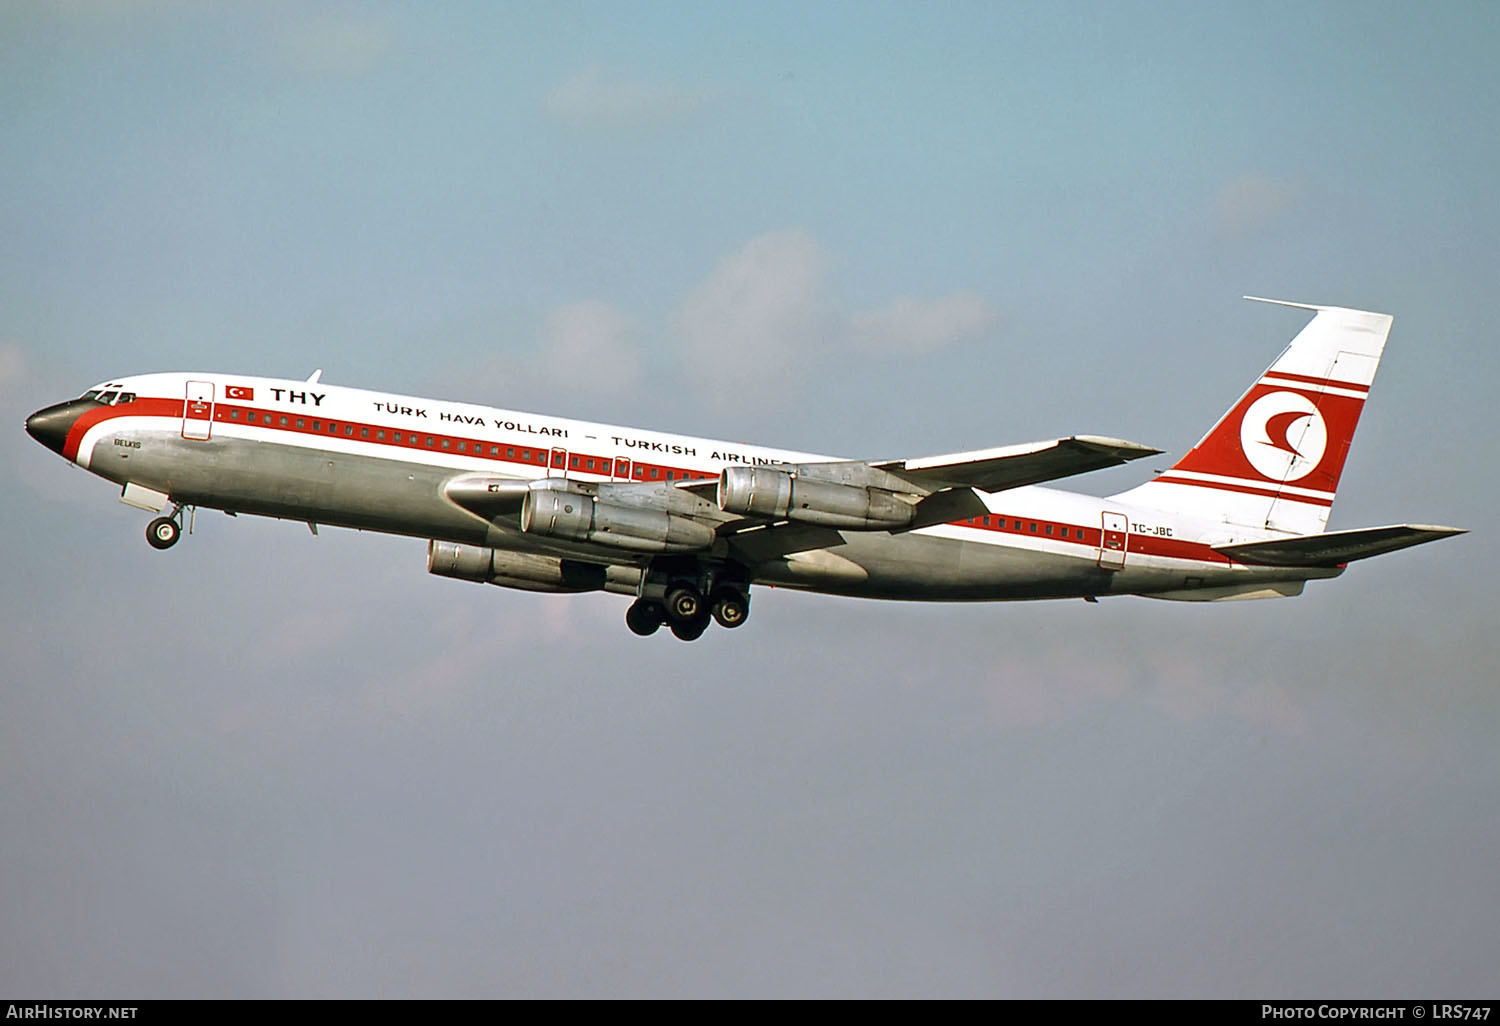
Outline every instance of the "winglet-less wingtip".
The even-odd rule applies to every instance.
[[[1325,306],[1315,305],[1262,297],[1243,295],[1243,299],[1251,301],[1317,312],[1330,308]]]

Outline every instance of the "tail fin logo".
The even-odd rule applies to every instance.
[[[1318,408],[1305,396],[1288,391],[1275,391],[1262,396],[1247,408],[1241,422],[1240,439],[1243,454],[1253,468],[1265,478],[1279,482],[1298,481],[1313,471],[1321,462],[1327,446],[1328,435],[1326,423]]]

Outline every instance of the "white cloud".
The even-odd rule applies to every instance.
[[[7,341],[0,341],[0,390],[24,378],[26,371],[26,352],[18,343]]]
[[[878,350],[919,354],[933,351],[963,339],[979,335],[994,326],[998,319],[997,314],[977,294],[966,292],[939,299],[926,301],[904,296],[883,309],[855,315],[850,320],[851,338],[859,346]]]
[[[391,49],[393,35],[385,24],[373,20],[331,16],[315,20],[305,21],[291,27],[284,36],[283,44],[292,61],[303,70],[321,74],[358,75],[367,72],[382,60]]]
[[[915,358],[990,329],[998,322],[998,314],[974,292],[962,292],[931,300],[903,297],[881,309],[851,314],[840,309],[828,288],[829,252],[804,229],[788,229],[762,234],[723,259],[673,316],[672,329],[683,345],[683,366],[691,376],[691,385],[716,401],[736,400],[758,405],[801,393],[811,376],[838,360],[874,349]]]
[[[712,102],[715,93],[702,87],[694,89],[629,79],[595,66],[578,72],[551,90],[544,102],[544,109],[558,119],[579,128],[617,130],[656,129],[686,120]]]
[[[838,322],[823,294],[829,255],[807,232],[795,229],[764,233],[721,261],[704,283],[690,295],[673,319],[673,328],[685,346],[684,360],[694,384],[718,399],[738,398],[759,402],[788,384],[788,377],[807,367],[838,333]]]
[[[560,308],[551,315],[545,329],[546,347],[542,358],[545,371],[554,383],[592,394],[611,394],[633,390],[642,378],[640,354],[630,339],[632,324],[628,317],[602,301],[583,301]]]
[[[1300,194],[1300,189],[1291,182],[1277,180],[1258,172],[1250,172],[1231,179],[1220,186],[1212,201],[1213,216],[1221,228],[1234,232],[1244,232],[1256,230],[1276,220],[1293,206]]]
[[[1087,710],[1121,701],[1132,691],[1134,684],[1117,664],[1100,664],[1087,653],[1054,650],[1041,653],[1013,653],[1001,660],[988,677],[984,692],[990,723],[1002,729],[1028,727],[1071,719]]]
[[[1240,719],[1267,733],[1298,734],[1310,729],[1307,717],[1288,688],[1258,677],[1238,678],[1228,666],[1216,666],[1204,653],[1137,653],[1131,658],[1102,664],[1085,650],[1047,649],[1026,653],[1014,653],[997,663],[982,688],[990,722],[1002,730],[1068,721],[1102,708],[1135,701],[1169,719],[1189,723],[1215,719]]]

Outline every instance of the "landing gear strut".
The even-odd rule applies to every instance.
[[[170,515],[157,518],[149,523],[146,530],[147,541],[154,548],[160,550],[168,549],[177,543],[183,532],[183,505],[177,504]]]

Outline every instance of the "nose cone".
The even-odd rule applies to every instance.
[[[47,407],[32,414],[24,423],[28,434],[53,451],[61,455],[69,432],[76,420],[85,412],[100,407],[97,402],[87,399],[76,399]]]

